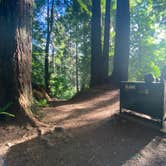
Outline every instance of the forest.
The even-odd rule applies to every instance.
[[[158,117],[164,127],[166,111],[166,45],[166,0],[160,0],[39,0],[0,0],[0,134],[0,166],[13,165],[20,166],[24,165],[31,166],[58,166],[63,165],[67,166],[86,165],[95,166],[110,165],[135,165],[138,161],[140,165],[166,165],[166,160],[164,159],[166,143],[165,137],[161,133],[146,126],[140,126],[135,122],[121,115],[122,98],[126,98],[125,103],[130,97],[129,91],[140,86],[140,95],[144,94],[142,101],[139,97],[138,107],[145,110],[145,115],[150,115],[153,121],[153,117]],[[160,155],[151,152],[158,143],[162,148],[157,147]],[[121,95],[123,86],[128,90],[122,91],[128,95]],[[161,114],[152,112],[162,108]],[[132,105],[137,97],[131,96]],[[106,146],[107,138],[112,140]],[[138,135],[142,132],[142,137],[138,140]],[[133,150],[129,149],[129,145],[133,145]],[[89,146],[93,147],[89,150],[85,150]],[[102,138],[102,131],[105,136]],[[141,87],[146,88],[141,91]],[[148,99],[144,98],[147,94]],[[151,112],[147,113],[149,108]],[[152,88],[152,92],[148,89]]]
[[[98,3],[89,0],[86,2],[79,0],[52,0],[48,1],[42,0],[36,0],[33,9],[26,11],[32,14],[34,8],[34,12],[32,23],[28,27],[29,33],[32,32],[32,68],[33,69],[29,68],[28,78],[32,76],[32,83],[34,99],[39,105],[47,103],[47,97],[36,89],[43,89],[51,98],[70,99],[76,94],[89,88],[103,84],[113,84],[118,87],[119,81],[143,81],[145,73],[151,73],[157,78],[159,78],[162,70],[166,64],[165,59],[166,59],[165,21],[165,4],[164,0],[155,1],[151,0],[146,1],[140,0],[131,0],[129,10],[129,2],[116,2],[115,0],[109,1],[102,1]],[[5,64],[8,59],[3,59],[6,55],[3,53],[1,62],[4,67],[1,74],[4,80],[0,84],[11,84],[7,81],[10,74],[6,76],[2,73],[7,73],[8,69]],[[7,27],[3,26],[1,31],[2,41],[4,44],[6,39],[4,31],[8,32]],[[1,14],[8,14],[2,4]],[[1,48],[2,52],[8,47]],[[7,101],[6,105],[13,101]],[[8,26],[10,32],[10,22]],[[27,57],[29,62],[31,58]],[[93,6],[92,11],[90,6]],[[12,10],[12,3],[10,7]],[[24,66],[27,67],[25,62]],[[116,10],[118,14],[116,16]],[[12,27],[13,22],[11,22]],[[30,67],[31,65],[27,64]]]
[[[96,85],[111,79],[111,75],[114,74],[117,80],[122,82],[123,78],[118,78],[121,73],[115,74],[116,66],[116,59],[114,62],[114,56],[120,54],[119,47],[121,48],[119,41],[115,42],[116,31],[129,31],[129,25],[130,27],[130,38],[127,36],[122,36],[125,38],[122,44],[126,47],[125,53],[117,66],[120,65],[120,72],[122,72],[124,63],[127,66],[123,68],[128,74],[124,80],[141,81],[145,73],[152,73],[155,77],[159,77],[161,71],[165,65],[165,43],[165,1],[152,1],[130,0],[130,26],[128,15],[118,16],[122,17],[117,24],[120,27],[116,29],[116,0],[110,2],[102,1],[100,7],[101,13],[98,13],[98,20],[95,20],[94,24],[95,30],[91,29],[91,17],[93,20],[91,8],[92,2],[89,0],[86,2],[80,0],[78,1],[57,1],[53,2],[37,1],[35,6],[33,32],[33,47],[32,80],[36,83],[48,87],[51,95],[60,98],[71,98],[76,93],[85,89],[87,89],[96,84]],[[98,65],[93,56],[102,56]],[[123,3],[121,8],[129,8],[125,6],[126,2]],[[92,50],[98,52],[96,55],[93,55]],[[127,42],[130,40],[130,51]],[[99,76],[101,72],[99,68],[105,72]],[[54,8],[53,14],[51,12],[52,8]],[[94,78],[96,74],[99,78]],[[96,11],[97,13],[97,7],[94,6]],[[96,62],[97,69],[94,67]],[[92,79],[98,79],[101,81],[94,80]],[[93,47],[93,39],[95,43]],[[98,32],[97,32],[97,27],[99,28]]]

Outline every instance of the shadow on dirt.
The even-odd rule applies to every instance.
[[[93,129],[76,136],[70,136],[68,131],[56,132],[48,133],[41,137],[43,138],[36,138],[27,142],[22,143],[14,146],[10,149],[6,156],[6,162],[7,166],[71,166],[120,166],[124,164],[133,157],[146,146],[154,139],[163,135],[157,131],[134,122],[123,118],[115,114],[111,119],[106,121]],[[88,125],[83,126],[87,128],[90,126]]]
[[[49,107],[45,121],[64,127],[67,130],[56,130],[22,143],[12,146],[7,153],[5,158],[6,166],[119,166],[123,165],[131,166],[135,166],[139,158],[139,152],[145,151],[145,158],[149,158],[151,161],[151,153],[146,153],[146,150],[152,149],[153,154],[159,153],[160,149],[164,149],[166,146],[166,140],[165,143],[165,147],[160,145],[163,136],[160,132],[145,125],[140,124],[135,121],[127,119],[123,116],[119,116],[118,112],[119,104],[119,91],[95,91],[93,94],[82,96],[67,102],[65,101],[52,103],[54,107]],[[153,157],[155,165],[159,158],[160,158],[160,163],[166,163],[165,157],[161,158],[155,155]],[[134,157],[137,161],[130,165],[127,162],[132,160]],[[143,164],[147,166],[154,166],[154,164]],[[165,152],[163,150],[163,156],[165,156]],[[159,150],[156,153],[156,148]],[[143,166],[142,162],[141,164],[137,164]]]
[[[62,118],[56,121],[57,125],[58,123],[62,123],[69,120],[71,121],[72,120],[77,119],[82,116],[87,116],[89,114],[95,113],[93,114],[102,113],[103,111],[103,115],[106,111],[107,110],[99,110],[104,107],[110,106],[119,101],[119,95],[117,95],[115,96],[111,99],[110,99],[103,101],[100,102],[96,104],[89,107],[82,108],[76,109],[71,110],[69,115],[64,118]],[[115,112],[119,112],[117,111],[119,110],[115,111]],[[94,121],[96,120],[95,118]]]
[[[90,119],[97,122],[101,120],[105,120],[109,118],[114,114],[118,112],[119,106],[119,91],[115,90],[116,91],[98,91],[100,90],[93,92],[93,94],[94,95],[90,94],[91,97],[89,99],[88,94],[88,92],[86,96],[85,94],[82,97],[82,102],[80,98],[72,99],[74,100],[68,101],[52,102],[52,106],[49,107],[44,110],[47,112],[47,116],[43,119],[44,122],[52,124],[60,125],[65,124],[69,126],[70,125],[71,127],[71,123],[77,126],[82,124],[79,123],[87,124],[87,122]],[[93,97],[91,100],[92,95]],[[84,98],[85,95],[86,97]],[[98,121],[97,119],[98,116]]]

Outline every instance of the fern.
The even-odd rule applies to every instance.
[[[7,112],[7,108],[8,110],[9,108],[12,104],[13,103],[8,103],[7,105],[1,108],[0,109],[0,115],[5,115],[10,117],[14,117],[16,116],[12,114]]]

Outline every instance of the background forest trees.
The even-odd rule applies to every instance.
[[[90,66],[93,61],[91,61],[91,38],[93,34],[91,36],[91,28],[92,10],[91,12],[92,1],[90,0],[85,1],[81,0],[55,0],[53,15],[52,31],[50,37],[49,51],[46,53],[46,46],[48,34],[47,26],[48,20],[51,21],[51,18],[49,18],[47,8],[51,11],[53,0],[36,0],[35,5],[35,11],[33,33],[33,82],[40,85],[45,86],[45,59],[47,54],[48,58],[48,74],[49,78],[48,85],[52,96],[63,98],[69,98],[77,92],[84,89],[89,88],[90,84],[91,72]],[[166,65],[166,54],[165,56],[166,49],[165,44],[166,46],[165,26],[166,22],[165,18],[166,14],[164,7],[166,4],[165,0],[130,0],[130,43],[129,66],[129,80],[133,81],[136,80],[143,80],[143,75],[148,72],[153,73],[157,78],[160,74],[160,70]],[[110,25],[109,58],[108,73],[110,77],[113,70],[115,43],[116,7],[117,1],[113,0],[111,1],[110,20]],[[106,17],[106,0],[101,0],[101,49],[104,49],[104,32]],[[109,13],[107,15],[109,18]]]
[[[127,80],[129,75],[129,81],[142,80],[145,73],[150,72],[159,78],[161,70],[166,66],[166,12],[165,8],[166,4],[165,0],[89,0],[85,1],[81,0],[36,0],[33,9],[33,0],[14,0],[11,2],[8,0],[1,0],[0,3],[0,66],[0,108],[12,103],[12,109],[18,114],[24,114],[31,120],[32,91],[31,82],[34,87],[38,87],[39,91],[45,90],[53,97],[63,98],[68,99],[78,92],[86,89],[95,86],[108,82],[112,79],[117,83],[123,80]],[[130,32],[130,51],[129,48],[129,30]],[[33,41],[33,51],[32,49],[31,41]],[[31,68],[31,59],[32,61],[32,71]],[[31,79],[31,70],[32,72],[32,82]],[[33,20],[33,29],[32,26],[32,18]],[[32,36],[32,28],[33,30],[33,39]]]

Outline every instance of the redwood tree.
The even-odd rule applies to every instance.
[[[103,80],[103,76],[102,67],[103,63],[102,62],[102,53],[101,36],[101,0],[92,0],[92,12],[91,29],[91,87],[101,84]]]
[[[45,86],[47,93],[50,93],[49,81],[50,81],[49,65],[49,52],[50,48],[49,50],[51,40],[51,36],[53,27],[54,19],[54,12],[55,4],[55,0],[52,0],[51,5],[51,10],[50,7],[50,0],[47,0],[47,36],[45,50]]]
[[[130,21],[129,1],[130,0],[117,0],[117,4],[116,21],[116,29],[115,48],[114,63],[114,67],[113,72],[111,77],[114,82],[118,85],[119,85],[120,81],[127,81],[128,79],[128,73],[129,55],[129,47]]]
[[[106,0],[106,7],[105,22],[104,35],[104,39],[103,50],[102,50],[101,31],[101,0],[92,0],[92,22],[91,31],[92,29],[91,36],[91,47],[92,51],[91,62],[91,87],[98,85],[100,85],[107,82],[108,80],[109,53],[110,37],[110,18],[111,4],[111,0]]]
[[[11,112],[16,115],[16,119],[17,118],[21,117],[22,120],[26,120],[30,118],[32,114],[30,110],[32,102],[31,74],[31,63],[32,43],[31,45],[32,37],[32,24],[33,4],[33,0],[1,0],[0,3],[0,108],[11,102]]]
[[[106,0],[106,7],[105,22],[104,38],[103,54],[103,73],[104,81],[107,81],[108,79],[109,62],[109,54],[110,38],[110,21],[111,13],[110,15],[111,11],[111,0]]]

